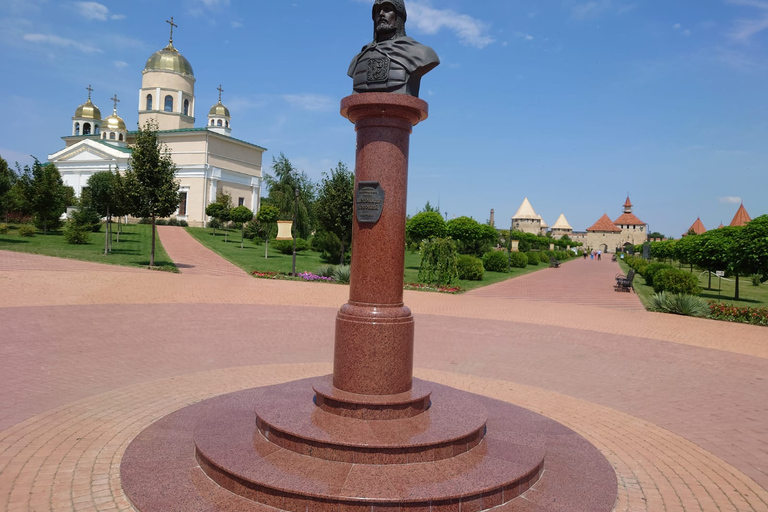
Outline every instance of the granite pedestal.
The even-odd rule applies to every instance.
[[[400,94],[368,93],[344,98],[341,113],[355,124],[357,133],[356,194],[350,298],[337,314],[333,375],[238,392],[210,399],[167,416],[144,431],[129,445],[121,465],[123,489],[140,512],[213,511],[388,511],[477,512],[497,507],[502,511],[531,512],[611,512],[617,496],[616,478],[610,464],[590,443],[562,425],[519,407],[413,378],[414,317],[402,301],[409,141],[412,127],[427,118],[427,104],[417,98]]]

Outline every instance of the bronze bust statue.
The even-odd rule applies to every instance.
[[[404,0],[375,0],[372,11],[374,27],[374,41],[363,47],[361,52],[353,59],[347,74],[353,78],[353,89],[355,93],[376,92],[386,92],[404,94],[418,97],[421,78],[440,63],[438,56],[432,48],[421,44],[406,35],[405,26],[407,15]]]

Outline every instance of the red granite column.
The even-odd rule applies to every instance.
[[[403,283],[409,140],[413,125],[427,118],[428,106],[424,101],[408,95],[381,93],[367,93],[349,96],[341,101],[341,114],[354,123],[357,133],[357,148],[355,174],[355,217],[353,223],[352,270],[349,302],[343,306],[337,316],[335,342],[333,386],[346,392],[371,395],[387,395],[403,393],[410,390],[412,385],[414,321],[409,309],[403,304]],[[380,210],[380,218],[374,220]]]

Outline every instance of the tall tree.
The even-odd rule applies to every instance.
[[[35,159],[31,172],[31,179],[27,193],[27,197],[37,225],[41,227],[46,235],[49,227],[58,227],[60,223],[60,217],[66,210],[68,193],[57,168],[52,164],[43,164]]]
[[[273,156],[272,175],[266,174],[264,178],[269,194],[266,203],[275,206],[279,212],[279,220],[292,220],[294,215],[295,189],[299,189],[298,207],[296,227],[300,237],[308,238],[314,228],[315,219],[312,205],[315,198],[315,192],[313,184],[305,172],[295,169],[286,156],[282,152],[276,160]]]
[[[104,254],[107,255],[110,249],[109,245],[109,241],[111,237],[111,217],[115,199],[114,188],[115,178],[111,171],[102,171],[94,174],[88,179],[88,186],[91,196],[92,205],[100,217],[106,217],[106,222],[104,248]]]
[[[147,217],[151,219],[151,243],[150,266],[154,266],[154,262],[156,239],[156,219],[166,217],[172,214],[178,207],[180,199],[179,194],[179,184],[175,177],[176,167],[167,146],[159,140],[157,122],[150,119],[143,127],[139,127],[129,164],[129,169],[126,175],[128,194],[131,200],[131,213],[137,217]]]
[[[118,218],[118,223],[116,241],[120,243],[120,236],[122,232],[122,217],[130,214],[130,202],[127,193],[127,189],[126,180],[117,167],[116,166],[113,182],[113,197],[112,208],[113,214]]]
[[[763,277],[768,276],[768,215],[763,215],[752,220],[742,227],[738,235],[738,253],[736,257],[745,273],[752,273],[759,274]]]
[[[4,159],[0,156],[0,212],[7,215],[8,209],[8,194],[10,191],[14,181],[15,176]]]
[[[341,243],[341,259],[340,264],[344,265],[344,257],[346,250],[351,244],[353,220],[354,198],[354,174],[350,172],[345,164],[339,162],[336,168],[331,170],[331,174],[323,173],[323,178],[320,186],[315,208],[318,223],[320,228],[337,236]]]

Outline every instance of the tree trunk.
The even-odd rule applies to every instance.
[[[708,289],[712,289],[711,283],[712,277],[712,273],[710,270],[708,273],[709,278],[708,279]]]
[[[154,267],[155,244],[155,238],[156,234],[155,233],[156,228],[155,227],[155,215],[153,214],[151,218],[151,228],[152,232],[151,235],[151,246],[150,263],[150,267]]]
[[[119,243],[120,243],[120,236],[122,228],[122,224],[121,222],[122,218],[120,217],[118,217],[118,226],[116,236],[116,242]]]
[[[269,238],[265,239],[265,259],[268,259],[268,239]]]
[[[345,245],[343,241],[341,244],[341,248],[340,265],[344,265],[345,255]]]
[[[739,300],[739,274],[736,274],[735,277],[736,277],[735,284],[735,295],[734,300]]]
[[[110,225],[110,220],[109,209],[107,206],[107,219],[105,229],[105,239],[104,256],[108,255],[109,245],[109,241],[110,235],[109,231]]]
[[[241,227],[241,249],[245,248],[244,247],[243,245],[244,241],[244,222],[243,225]]]

